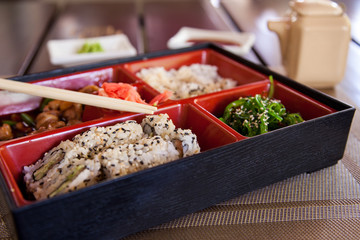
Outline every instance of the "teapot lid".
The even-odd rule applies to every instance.
[[[301,15],[306,16],[338,16],[342,14],[343,13],[343,9],[336,3],[332,1],[328,0],[294,0],[289,2],[289,5],[293,11],[294,11]]]

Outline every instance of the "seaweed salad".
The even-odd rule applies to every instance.
[[[222,116],[219,119],[241,134],[250,137],[265,133],[283,127],[299,123],[304,121],[300,114],[301,113],[289,113],[281,102],[281,101],[273,98],[274,88],[274,84],[272,76],[269,77],[270,83],[270,88],[267,96],[263,96],[260,94],[256,94],[255,96],[241,97],[227,105]]]

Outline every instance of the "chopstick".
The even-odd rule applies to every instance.
[[[60,100],[77,103],[88,105],[121,111],[152,114],[158,109],[156,107],[148,105],[124,100],[101,96],[79,92],[68,90],[44,86],[39,85],[0,78],[0,89],[42,97],[47,98]]]

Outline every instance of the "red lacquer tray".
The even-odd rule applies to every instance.
[[[7,211],[6,225],[21,239],[117,239],[232,198],[253,190],[301,173],[314,171],[334,164],[342,158],[354,112],[354,108],[321,93],[245,60],[210,44],[206,44],[189,48],[150,54],[119,60],[42,73],[16,78],[16,80],[75,90],[89,84],[100,85],[104,82],[123,82],[132,84],[137,88],[143,99],[149,101],[159,93],[135,75],[141,68],[162,66],[167,69],[176,68],[194,63],[204,63],[217,66],[220,76],[235,79],[238,83],[234,88],[180,100],[169,100],[159,105],[158,110],[155,114],[167,113],[177,127],[191,129],[198,137],[201,153],[152,168],[49,199],[40,201],[31,200],[25,194],[22,178],[22,168],[41,158],[44,153],[64,140],[69,139],[93,126],[105,126],[131,119],[141,122],[144,114],[122,113],[86,106],[84,112],[83,123],[3,142],[0,148],[1,189],[3,193],[0,200]],[[262,135],[252,137],[243,136],[218,119],[228,103],[241,97],[265,93],[270,89],[269,74],[274,77],[274,97],[280,100],[290,112],[299,112],[306,122],[282,128]],[[25,104],[19,106],[17,110],[28,111],[35,107]]]

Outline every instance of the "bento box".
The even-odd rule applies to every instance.
[[[135,86],[143,99],[149,101],[160,92],[137,76],[140,69],[159,66],[169,69],[194,64],[208,64],[216,66],[220,75],[237,81],[235,86],[224,90],[178,99],[170,99],[159,104],[158,109],[154,114],[167,114],[177,128],[189,129],[196,135],[201,152],[116,178],[100,182],[78,190],[58,195],[47,199],[35,200],[26,194],[23,173],[24,167],[34,163],[48,151],[62,141],[69,140],[93,127],[109,126],[131,120],[139,123],[145,118],[146,114],[115,111],[88,106],[84,107],[81,122],[76,124],[3,141],[0,146],[1,193],[0,198],[4,221],[14,237],[21,239],[118,239],[148,228],[161,224],[268,185],[302,173],[315,171],[335,164],[342,158],[355,109],[351,106],[253,63],[211,44],[203,44],[188,48],[151,53],[125,59],[114,60],[35,74],[14,78],[15,80],[68,89],[76,90],[90,84],[101,86],[104,82],[123,82]],[[290,112],[299,112],[305,121],[251,137],[240,134],[220,119],[227,105],[240,97],[252,96],[269,92],[272,86],[274,98],[279,99]],[[35,108],[24,103],[18,107],[17,111],[31,112]],[[269,76],[273,78],[273,82],[269,81]]]

